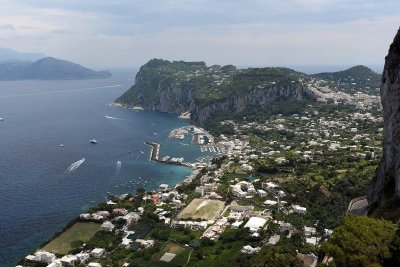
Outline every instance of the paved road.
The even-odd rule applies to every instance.
[[[349,213],[356,215],[360,215],[363,216],[367,214],[367,211],[368,203],[366,198],[363,198],[353,203],[350,208]]]

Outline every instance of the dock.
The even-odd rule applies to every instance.
[[[168,156],[164,157],[161,160],[160,157],[160,144],[158,143],[148,141],[148,142],[145,143],[150,146],[151,146],[151,150],[150,159],[151,161],[155,161],[160,163],[176,165],[189,167],[191,168],[192,167],[190,163],[183,162],[183,158],[180,159],[172,158]]]
[[[159,161],[160,144],[153,142],[148,141],[148,142],[145,143],[150,146],[151,146],[151,150],[150,159],[152,161]]]

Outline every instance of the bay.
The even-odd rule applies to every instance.
[[[0,125],[0,266],[15,266],[16,262],[64,227],[67,222],[97,203],[104,200],[108,193],[117,194],[129,192],[134,193],[137,187],[154,188],[161,183],[175,184],[191,173],[190,169],[181,166],[165,165],[149,161],[150,148],[144,142],[153,141],[161,143],[161,155],[180,156],[191,162],[206,154],[200,152],[198,146],[191,144],[189,140],[168,140],[168,133],[174,128],[188,125],[188,121],[178,119],[176,115],[153,112],[141,112],[113,107],[108,105],[132,85],[132,75],[121,74],[104,80],[48,81],[0,81],[0,117],[4,119]],[[85,157],[85,161],[81,165],[77,164],[68,171],[68,167]],[[89,144],[92,138],[97,140],[98,144]],[[117,168],[117,161],[121,161],[121,168]]]

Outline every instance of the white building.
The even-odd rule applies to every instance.
[[[261,197],[266,197],[267,196],[267,192],[261,189],[257,190],[258,195]]]
[[[114,230],[115,226],[114,224],[109,221],[105,221],[100,227],[101,230],[111,232]]]
[[[96,248],[92,250],[90,254],[92,254],[90,255],[96,258],[100,258],[104,253],[106,251],[102,248]]]
[[[241,250],[242,253],[247,254],[254,254],[258,252],[258,250],[259,252],[261,248],[260,247],[254,248],[249,245],[245,245],[247,246],[244,246]]]
[[[249,221],[246,223],[244,227],[249,229],[252,232],[256,232],[266,224],[267,220],[263,218],[257,217],[251,217]]]
[[[280,236],[278,235],[274,235],[270,237],[268,241],[268,244],[271,245],[276,245],[276,243],[280,240]]]
[[[304,207],[297,205],[292,205],[293,211],[298,214],[302,214],[302,215],[306,213],[307,209]]]

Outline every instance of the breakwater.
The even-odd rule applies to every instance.
[[[176,158],[168,156],[166,156],[160,159],[160,145],[161,144],[149,141],[145,143],[150,146],[151,146],[150,160],[153,161],[159,162],[160,163],[176,165],[183,166],[191,167],[190,163],[183,162],[184,159],[182,158]]]

